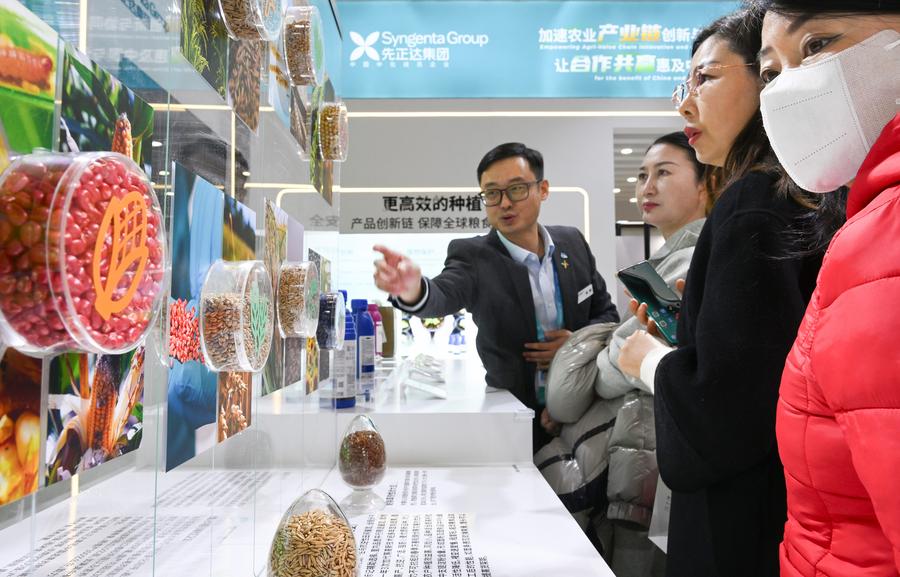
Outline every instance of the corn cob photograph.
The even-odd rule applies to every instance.
[[[146,171],[150,172],[151,144],[153,129],[153,108],[114,77],[86,57],[67,45],[63,56],[62,102],[60,118],[60,150],[65,151],[114,151],[129,157]]]
[[[0,363],[0,506],[21,498],[37,490],[40,459],[40,394],[42,369],[41,360],[26,356],[9,348]]]
[[[13,153],[27,154],[37,147],[52,148],[56,130],[54,120],[56,89],[58,35],[54,30],[18,2],[0,2],[0,124],[5,130],[0,131],[0,147],[8,150],[0,152],[0,164]]]
[[[134,450],[140,446],[143,425],[144,349],[139,348],[134,351],[120,355],[91,355],[71,353],[58,356],[51,362],[49,380],[48,422],[47,440],[47,485],[69,478],[79,472],[90,469]]]

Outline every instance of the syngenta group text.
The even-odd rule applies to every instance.
[[[415,48],[422,45],[470,45],[482,47],[489,43],[489,36],[486,34],[470,34],[451,31],[445,34],[441,33],[436,33],[420,34],[416,33],[408,34],[397,34],[387,31],[382,33],[381,38],[383,44],[395,47],[405,46],[409,48]]]

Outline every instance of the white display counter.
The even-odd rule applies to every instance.
[[[385,441],[389,470],[375,491],[389,503],[378,515],[351,518],[361,555],[360,576],[404,576],[519,577],[552,575],[612,577],[609,569],[531,462],[531,422],[534,414],[506,391],[486,392],[482,368],[471,360],[447,359],[444,400],[404,385],[399,374],[383,366],[373,400],[341,412],[321,407],[319,393],[305,395],[295,386],[257,400],[252,427],[168,473],[134,460],[130,466],[99,467],[72,484],[70,494],[21,502],[20,520],[0,529],[0,577],[109,577],[210,574],[219,577],[264,576],[271,540],[280,518],[295,499],[311,488],[323,488],[339,502],[351,492],[334,467],[340,439],[353,417],[364,412],[374,420]],[[152,417],[148,430],[157,430]],[[150,442],[141,451],[154,450]]]
[[[154,574],[172,576],[210,574],[220,577],[263,575],[271,538],[284,511],[304,491],[304,475],[296,471],[184,471],[157,477],[152,473],[126,472],[128,483],[116,485],[137,491],[159,481],[160,498],[156,507],[149,510],[134,504],[131,491],[111,491],[102,483],[40,513],[30,520],[0,532],[0,575],[122,577]],[[614,576],[533,465],[390,469],[375,491],[387,498],[388,505],[376,515],[350,518],[360,549],[360,575],[441,575],[525,577],[555,575],[570,577],[610,577]],[[339,502],[351,491],[332,469],[321,487]],[[412,527],[432,525],[436,536],[446,529],[442,546],[427,547]],[[33,538],[36,554],[32,559],[21,555]],[[416,556],[419,560],[413,571],[408,566]],[[258,483],[257,492],[245,490]]]
[[[254,426],[275,438],[288,438],[299,435],[314,435],[314,442],[306,442],[305,463],[327,466],[333,463],[340,437],[355,414],[366,413],[372,418],[388,445],[388,465],[428,465],[449,466],[495,464],[530,463],[532,456],[532,428],[533,412],[506,390],[486,391],[484,370],[476,360],[452,357],[445,360],[445,384],[430,384],[446,392],[447,399],[442,399],[405,384],[392,364],[385,364],[379,376],[373,401],[360,403],[354,408],[337,411],[337,432],[333,423],[334,410],[319,406],[330,402],[317,392],[305,396],[295,389],[281,391],[254,401],[259,404]],[[295,466],[300,455],[283,446],[273,457],[279,466]],[[297,430],[297,415],[303,414],[302,432]]]

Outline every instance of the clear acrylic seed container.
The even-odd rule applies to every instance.
[[[349,126],[346,106],[342,103],[326,102],[320,106],[318,118],[319,144],[322,159],[340,162],[347,160],[349,142]]]
[[[206,364],[211,371],[242,371],[257,372],[263,368],[271,348],[274,326],[274,310],[271,280],[262,261],[228,261],[218,260],[209,269],[201,291],[200,314],[200,334],[201,346]]]
[[[232,38],[241,40],[277,40],[281,30],[283,14],[280,0],[218,0],[221,15],[227,31]]]
[[[284,27],[282,35],[284,53],[290,80],[293,85],[300,86],[318,86],[323,83],[325,60],[321,18],[318,9],[314,6],[294,6],[287,9],[284,19]]]
[[[277,306],[278,314],[278,325],[280,333],[283,338],[296,337],[308,337],[315,336],[318,322],[320,288],[318,271],[314,262],[284,261],[281,266],[279,273]]]
[[[353,489],[352,493],[341,502],[341,506],[351,517],[380,510],[385,506],[384,500],[374,492],[373,488],[381,482],[386,472],[386,457],[384,441],[371,419],[365,415],[359,415],[351,421],[341,443],[338,460],[339,470],[344,482]]]
[[[342,350],[344,341],[346,325],[346,305],[342,293],[338,292],[322,293],[320,299],[319,318],[316,336],[320,350]]]
[[[328,494],[318,489],[312,489],[293,502],[280,521],[270,547],[266,577],[355,577],[357,573],[357,560],[355,540],[349,522],[341,509]]]
[[[141,343],[153,325],[163,303],[168,270],[164,224],[157,197],[145,174],[131,159],[113,152],[77,153],[40,153],[18,156],[0,176],[0,346],[11,346],[31,355],[47,355],[69,350],[106,354],[124,353]]]

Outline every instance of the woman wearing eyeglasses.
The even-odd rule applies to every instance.
[[[793,231],[816,212],[806,195],[785,181],[764,133],[759,108],[760,87],[756,58],[760,45],[760,22],[744,11],[722,18],[701,32],[693,45],[691,76],[672,97],[686,123],[685,131],[700,160],[716,167],[707,174],[711,187],[721,193],[699,237],[689,270],[678,329],[678,347],[671,350],[642,330],[628,338],[618,361],[624,372],[642,379],[654,392],[658,463],[662,479],[672,491],[666,574],[671,577],[777,577],[779,548],[786,514],[784,478],[775,443],[775,409],[783,364],[813,289],[822,251],[814,249],[799,257]],[[642,304],[637,316],[644,318],[646,309]]]
[[[823,262],[816,289],[784,371],[777,413],[777,438],[787,480],[788,518],[781,553],[781,574],[785,577],[896,577],[900,572],[900,349],[895,329],[900,319],[900,101],[900,1],[852,0],[821,2],[797,0],[760,0],[757,7],[766,11],[762,33],[761,76],[766,85],[760,99],[767,132],[778,157],[795,181],[810,190],[823,191],[850,182],[846,224],[834,237]]]

